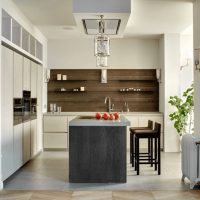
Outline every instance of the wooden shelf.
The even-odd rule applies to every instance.
[[[80,82],[78,81],[83,82],[88,81],[86,80],[51,80],[48,82],[71,82],[69,81],[74,82]]]
[[[62,91],[56,90],[58,91],[48,91],[50,92],[63,93],[83,93],[87,91]]]
[[[118,92],[125,93],[136,93],[149,92],[154,92],[154,90],[142,90],[138,91],[120,91]]]

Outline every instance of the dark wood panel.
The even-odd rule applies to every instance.
[[[159,85],[156,79],[156,70],[152,69],[146,69],[121,70],[108,69],[108,84],[103,84],[100,82],[101,72],[99,69],[95,70],[84,70],[76,69],[78,70],[68,69],[70,70],[62,69],[57,70],[51,70],[51,78],[48,84],[48,109],[50,103],[55,103],[59,106],[62,106],[62,111],[107,111],[107,105],[104,104],[105,97],[109,96],[115,105],[115,110],[120,112],[123,108],[124,102],[128,102],[130,111],[158,111],[159,107]],[[56,81],[57,74],[67,75],[70,80],[64,81]],[[128,88],[139,89],[142,91],[136,91],[120,92],[121,89],[126,89]],[[71,92],[75,89],[80,89],[80,87],[85,87],[85,92]],[[68,91],[64,92],[60,92],[61,88],[64,88]]]
[[[118,126],[70,126],[69,129],[69,167],[69,182],[76,183],[125,183],[127,175],[126,158],[126,127]]]

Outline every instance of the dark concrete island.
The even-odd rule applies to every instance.
[[[123,115],[119,121],[114,121],[96,120],[95,118],[87,116],[80,116],[69,122],[69,182],[76,183],[125,183],[126,181],[126,128],[131,124]]]

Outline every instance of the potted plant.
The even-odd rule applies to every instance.
[[[181,136],[186,132],[186,128],[189,117],[191,117],[192,111],[193,113],[194,103],[194,92],[193,83],[183,94],[183,98],[179,98],[178,96],[170,96],[170,98],[169,102],[172,106],[176,107],[176,111],[172,113],[169,115],[170,119],[174,124],[175,129],[176,129],[178,134]],[[191,124],[191,119],[190,122]]]

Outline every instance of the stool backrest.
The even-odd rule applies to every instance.
[[[153,121],[149,120],[148,121],[148,127],[149,129],[153,129]]]
[[[155,131],[159,133],[161,133],[161,124],[156,122],[155,121],[154,130]]]

